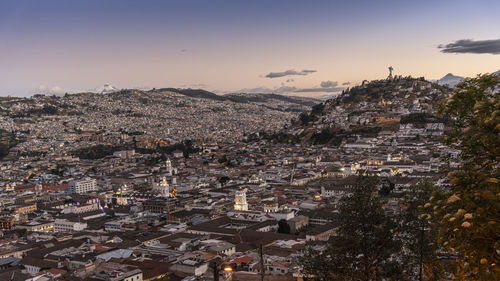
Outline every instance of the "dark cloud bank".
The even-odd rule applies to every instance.
[[[500,39],[490,40],[480,40],[476,41],[469,39],[465,39],[463,40],[459,40],[455,42],[444,45],[439,45],[438,48],[444,53],[464,53],[485,54],[500,54]]]
[[[295,76],[300,75],[302,76],[307,75],[318,71],[314,70],[304,70],[300,71],[290,70],[285,70],[287,71],[279,72],[271,72],[264,76],[267,78],[276,78],[288,76]]]

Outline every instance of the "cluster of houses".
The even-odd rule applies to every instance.
[[[337,233],[339,217],[338,204],[340,199],[349,195],[358,175],[380,176],[380,195],[387,213],[398,213],[404,208],[401,195],[420,180],[429,178],[445,190],[448,184],[438,171],[446,165],[457,165],[459,152],[441,144],[439,139],[446,129],[445,124],[433,121],[423,124],[406,123],[370,134],[354,134],[337,146],[325,144],[310,145],[274,142],[269,140],[242,141],[237,138],[197,139],[197,152],[175,151],[167,154],[154,150],[120,150],[99,159],[83,159],[67,154],[70,148],[109,143],[112,136],[119,142],[136,142],[123,129],[121,134],[96,134],[72,139],[71,135],[87,126],[108,132],[117,131],[125,123],[134,125],[153,137],[165,136],[166,119],[159,99],[152,116],[141,115],[142,105],[132,106],[135,97],[123,98],[117,105],[110,100],[111,96],[91,96],[98,102],[94,103],[85,94],[66,99],[69,107],[89,103],[87,119],[80,122],[78,113],[66,120],[60,116],[53,116],[37,125],[27,123],[11,124],[13,130],[33,132],[33,137],[15,147],[19,151],[30,146],[30,153],[4,158],[0,163],[0,280],[88,280],[138,281],[145,280],[215,280],[248,280],[287,280],[302,280],[300,260],[307,246],[325,249],[329,239]],[[407,96],[411,103],[385,100],[381,103],[359,103],[352,111],[364,111],[355,117],[341,108],[312,124],[319,129],[326,125],[347,128],[397,121],[395,116],[386,115],[420,112],[427,107],[424,96],[412,97],[421,90],[432,94],[434,89],[421,82],[398,90],[399,94]],[[171,133],[180,139],[190,136],[208,135],[205,129],[211,127],[214,132],[238,130],[233,136],[242,136],[245,123],[240,123],[249,115],[236,116],[246,109],[232,109],[225,122],[241,125],[237,127],[225,126],[221,131],[219,119],[199,118],[192,114],[196,110],[182,103],[173,113],[180,120]],[[133,119],[121,119],[121,115],[105,117],[96,106],[131,111],[125,115]],[[282,123],[268,121],[274,116],[263,114],[255,108],[252,116],[275,127]],[[372,114],[382,107],[387,108],[383,120]],[[185,126],[186,122],[191,124],[208,123],[207,127]],[[1,124],[8,130],[9,122]],[[175,99],[175,95],[161,97]],[[199,101],[199,106],[210,101]]]

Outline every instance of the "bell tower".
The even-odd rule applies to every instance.
[[[169,176],[172,176],[173,174],[173,169],[172,164],[170,158],[167,158],[166,162],[165,163],[165,167],[167,172]]]
[[[236,192],[235,195],[235,199],[234,210],[243,211],[248,211],[248,204],[246,198],[246,193],[247,189],[243,189],[241,186]]]

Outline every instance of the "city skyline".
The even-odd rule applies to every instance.
[[[317,1],[312,4],[298,1],[249,2],[221,1],[150,1],[146,4],[130,1],[90,1],[69,3],[62,1],[33,1],[15,2],[1,1],[0,9],[0,95],[28,96],[38,92],[59,93],[90,90],[108,83],[120,88],[149,88],[158,87],[203,88],[217,93],[240,92],[275,92],[284,94],[321,96],[337,92],[347,86],[367,80],[386,78],[388,72],[387,67],[392,65],[396,75],[438,79],[448,73],[463,76],[471,76],[500,70],[500,39],[493,26],[500,26],[500,19],[495,15],[500,6],[496,1],[425,1],[402,3],[398,1],[358,1],[351,3],[340,1]]]

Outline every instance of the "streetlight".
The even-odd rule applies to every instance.
[[[214,280],[217,281],[219,280],[219,270],[221,269],[229,275],[229,278],[224,280],[232,280],[233,266],[230,264],[222,264],[219,268],[219,264],[216,263],[218,262],[214,262],[212,266],[213,266],[214,276]]]
[[[227,280],[231,281],[232,279],[233,269],[233,265],[231,264],[227,264],[223,266],[223,270],[229,275]]]
[[[225,271],[229,273],[233,271],[233,269],[230,265],[226,265],[225,267],[224,265],[224,271]]]

